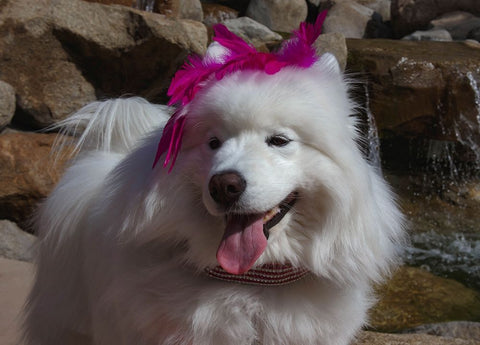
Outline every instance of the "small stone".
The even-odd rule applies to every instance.
[[[154,8],[154,12],[166,15],[167,17],[181,19],[189,19],[201,22],[203,19],[203,14],[202,5],[200,0],[156,0]]]
[[[444,29],[431,29],[433,30],[423,31],[417,31],[413,33],[402,38],[403,40],[420,41],[452,41],[452,37],[448,31]]]
[[[346,66],[347,58],[347,47],[345,37],[340,33],[328,33],[320,35],[316,41],[315,40],[314,46],[318,55],[321,55],[327,52],[333,54],[336,58],[339,64],[341,70],[344,71]]]
[[[323,33],[330,33],[334,32],[343,34],[347,38],[363,38],[366,30],[367,24],[371,19],[374,11],[366,7],[354,2],[341,2],[334,5],[329,11],[324,24]]]
[[[202,5],[204,16],[203,23],[207,26],[212,26],[218,23],[224,22],[229,19],[233,19],[238,18],[238,11],[233,9],[226,6],[221,5],[212,3],[202,3]]]
[[[231,19],[225,20],[224,23],[230,31],[231,31],[256,47],[256,48],[261,50],[265,50],[267,46],[278,44],[282,41],[282,36],[272,31],[267,27],[259,23],[248,17],[239,17],[241,18]]]
[[[290,32],[298,28],[299,24],[306,19],[308,10],[306,0],[251,0],[246,13],[247,16],[275,31],[286,32]]]
[[[27,261],[31,261],[33,257],[32,253],[33,251],[33,246],[36,239],[35,236],[23,231],[14,223],[8,220],[0,220],[0,257],[14,260]]]
[[[451,35],[454,40],[463,40],[467,38],[472,38],[469,35],[471,31],[480,28],[480,17],[475,16],[470,13],[466,12],[458,11],[445,14],[435,19],[430,22],[430,26],[435,29],[443,29],[448,31]]]
[[[15,101],[16,103],[15,94],[15,90],[11,85],[0,80],[0,130],[1,130],[10,123],[14,115],[15,109]]]

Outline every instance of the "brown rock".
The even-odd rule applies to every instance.
[[[63,170],[64,161],[60,159],[56,165],[51,154],[51,148],[55,138],[56,134],[18,133],[7,133],[0,136],[0,219],[9,219],[26,228],[30,217],[38,202],[47,196],[58,180]]]
[[[93,87],[88,83],[74,64],[70,61],[62,46],[51,33],[50,21],[45,17],[50,1],[39,1],[34,4],[29,1],[8,1],[0,14],[0,43],[0,69],[2,73],[2,78],[16,89],[17,94],[18,120],[27,124],[39,127],[44,127],[72,112],[86,103],[95,99],[95,93]],[[31,12],[28,5],[35,9],[37,6],[38,14]]]
[[[357,337],[357,339],[350,345],[479,345],[478,341],[472,340],[458,339],[454,338],[433,336],[431,335],[405,334],[388,334],[372,332],[361,332]]]
[[[315,40],[314,46],[318,55],[321,55],[327,52],[333,54],[336,58],[339,64],[341,70],[344,71],[346,66],[347,58],[347,49],[345,37],[339,33],[328,33],[320,35],[316,41]]]
[[[8,125],[13,117],[15,110],[15,102],[16,100],[15,95],[15,91],[11,85],[4,82],[0,80],[0,131],[7,125]]]
[[[427,334],[445,337],[454,338],[459,338],[469,340],[474,340],[480,342],[480,322],[458,321],[424,325],[405,331],[405,333],[414,334]]]
[[[135,0],[83,0],[89,2],[94,2],[103,4],[110,5],[114,4],[127,6],[131,7],[136,5],[137,1]]]
[[[165,15],[170,18],[187,19],[198,21],[203,21],[203,14],[202,5],[199,0],[156,0],[154,7],[154,12],[160,13]]]
[[[238,11],[228,7],[217,4],[211,3],[202,3],[202,5],[204,16],[203,23],[208,26],[212,26],[215,24],[223,22],[229,19],[234,19],[238,17]]]
[[[425,30],[431,20],[436,18],[445,13],[456,11],[463,11],[470,12],[474,14],[480,15],[480,2],[476,0],[459,0],[455,1],[447,0],[392,0],[391,7],[391,20],[394,31],[398,38],[402,37],[417,30]]]
[[[434,159],[440,160],[449,158],[439,148],[437,152],[431,150],[427,152],[428,145],[420,145],[420,141],[434,140],[440,144],[451,145],[456,159],[468,164],[478,159],[472,149],[480,144],[480,133],[477,122],[480,73],[480,48],[463,42],[421,42],[378,40],[347,40],[349,56],[347,69],[367,76],[370,99],[370,108],[375,118],[381,139],[389,142],[384,147],[384,158],[396,164],[394,169],[400,169]]]
[[[323,33],[340,33],[349,38],[360,38],[364,37],[367,24],[371,19],[374,12],[372,9],[361,5],[355,2],[345,2],[337,2],[329,11],[327,17],[325,20]]]
[[[207,34],[203,24],[191,21],[170,20],[161,15],[137,10],[122,6],[110,6],[78,0],[5,0],[0,11],[0,52],[0,68],[3,80],[11,84],[17,91],[18,120],[37,127],[48,125],[66,116],[97,97],[119,96],[128,93],[156,97],[168,84],[169,80],[189,52],[202,53],[206,50]]]
[[[33,257],[33,245],[35,241],[35,236],[23,231],[14,223],[7,220],[0,220],[0,257],[16,260],[25,261],[31,261]]]
[[[306,19],[308,10],[306,1],[302,0],[251,0],[247,9],[246,15],[251,18],[275,31],[286,32],[290,32],[298,28],[299,24]]]
[[[480,296],[478,292],[472,290],[453,280],[437,277],[419,268],[401,267],[387,284],[378,288],[379,301],[370,313],[370,328],[379,331],[396,331],[424,324],[442,322],[454,320],[461,320],[480,321]]]

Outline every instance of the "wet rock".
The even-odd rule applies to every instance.
[[[231,31],[241,37],[248,42],[254,45],[258,50],[268,51],[268,47],[272,46],[277,45],[282,41],[282,36],[272,31],[267,27],[259,23],[248,17],[239,17],[241,18],[231,19],[225,20],[224,23],[228,28]]]
[[[168,17],[172,18],[185,19],[189,19],[201,22],[203,19],[203,14],[202,5],[199,0],[156,0],[154,8],[154,12],[166,15]]]
[[[391,1],[389,0],[356,0],[356,2],[376,12],[381,16],[384,21],[389,21],[391,16]]]
[[[219,23],[224,22],[225,20],[238,18],[238,11],[223,5],[216,4],[210,3],[202,3],[202,5],[204,16],[203,22],[207,27]]]
[[[480,27],[479,27],[472,29],[467,35],[467,39],[472,39],[477,41],[480,42]]]
[[[347,47],[345,38],[342,34],[338,33],[328,33],[320,35],[318,39],[315,41],[314,46],[318,55],[321,55],[327,52],[333,54],[336,58],[342,71],[344,71],[346,66],[347,56]]]
[[[422,42],[379,40],[347,40],[349,56],[347,69],[367,76],[370,99],[370,109],[375,118],[382,144],[382,152],[387,168],[404,172],[413,167],[430,163],[434,160],[449,165],[448,158],[453,157],[465,166],[473,164],[477,161],[475,149],[480,143],[480,133],[477,122],[480,73],[479,47],[461,42]]]
[[[421,31],[416,31],[413,33],[402,38],[403,40],[418,41],[452,41],[452,37],[448,31],[444,29],[431,29],[433,30]]]
[[[367,24],[371,19],[374,12],[372,9],[361,5],[355,2],[338,2],[330,9],[324,24],[323,33],[330,33],[334,32],[343,34],[347,38],[362,38],[364,37]]]
[[[60,158],[56,165],[51,154],[51,148],[56,136],[55,134],[22,133],[8,133],[0,135],[0,219],[7,219],[16,222],[24,229],[28,229],[28,222],[39,201],[47,196],[56,183],[63,172],[64,160]]]
[[[301,22],[304,21],[307,16],[307,5],[305,0],[251,0],[247,9],[246,15],[251,18],[275,31],[286,32],[290,32],[298,27]]]
[[[449,322],[423,325],[418,327],[404,331],[401,333],[427,334],[445,337],[466,339],[480,341],[480,322],[458,321]]]
[[[402,37],[417,30],[426,30],[429,22],[443,14],[459,10],[469,12],[480,16],[480,3],[476,0],[461,0],[457,1],[445,0],[392,0],[391,6],[392,24],[396,37]]]
[[[36,237],[23,231],[13,222],[6,220],[0,220],[0,257],[14,260],[27,261],[31,261],[33,257],[33,247]]]
[[[456,281],[435,276],[421,269],[409,267],[401,267],[384,286],[378,288],[379,301],[370,313],[370,328],[374,330],[391,332],[414,327],[424,324],[457,320],[480,321],[480,294],[474,290],[469,289]]]
[[[13,117],[15,110],[15,90],[11,85],[0,80],[0,131],[7,125],[8,125]]]
[[[455,12],[447,13],[435,19],[430,22],[430,26],[436,29],[444,29],[448,31],[451,35],[453,39],[458,40],[463,40],[467,38],[469,34],[469,32],[477,28],[480,28],[480,18],[467,12],[457,11]]]
[[[114,4],[127,6],[130,7],[134,6],[137,4],[137,0],[83,0],[83,1],[100,3],[103,4],[110,5]]]
[[[3,2],[0,20],[0,66],[3,80],[11,84],[17,90],[17,113],[14,120],[36,127],[43,127],[57,121],[98,97],[119,96],[129,92],[155,98],[167,86],[169,79],[190,52],[203,53],[206,48],[207,34],[203,24],[191,21],[170,20],[161,15],[137,10],[122,6],[110,6],[77,0],[9,0]]]
[[[390,334],[371,332],[360,332],[357,336],[356,340],[352,342],[352,345],[428,345],[478,345],[478,342],[474,340],[470,340],[460,339],[419,334]]]

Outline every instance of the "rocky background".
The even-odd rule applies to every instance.
[[[379,301],[371,313],[371,324],[355,344],[480,344],[480,270],[473,262],[480,259],[480,42],[480,0],[205,0],[0,0],[0,257],[0,305],[0,344],[12,344],[16,329],[14,318],[31,281],[32,244],[34,240],[29,221],[36,204],[47,195],[61,175],[65,164],[64,160],[53,162],[50,150],[56,135],[44,130],[89,102],[110,97],[140,95],[154,102],[166,102],[165,91],[174,73],[190,53],[203,54],[211,37],[211,26],[220,21],[262,51],[275,49],[302,20],[314,20],[320,11],[329,9],[322,36],[315,42],[319,52],[333,52],[345,70],[359,82],[353,90],[355,98],[364,106],[365,135],[370,139],[364,151],[383,171],[400,196],[400,204],[409,218],[413,244],[405,254],[407,265],[399,269],[386,285],[378,287]]]

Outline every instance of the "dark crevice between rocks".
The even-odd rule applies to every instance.
[[[137,40],[138,44],[129,49],[108,49],[65,30],[58,29],[54,30],[54,34],[60,42],[72,61],[81,72],[84,77],[95,89],[97,98],[102,99],[133,94],[144,97],[153,102],[160,102],[166,99],[165,93],[171,78],[186,56],[186,52],[177,46],[165,40],[151,36],[145,26],[141,25],[131,28],[130,34]]]

